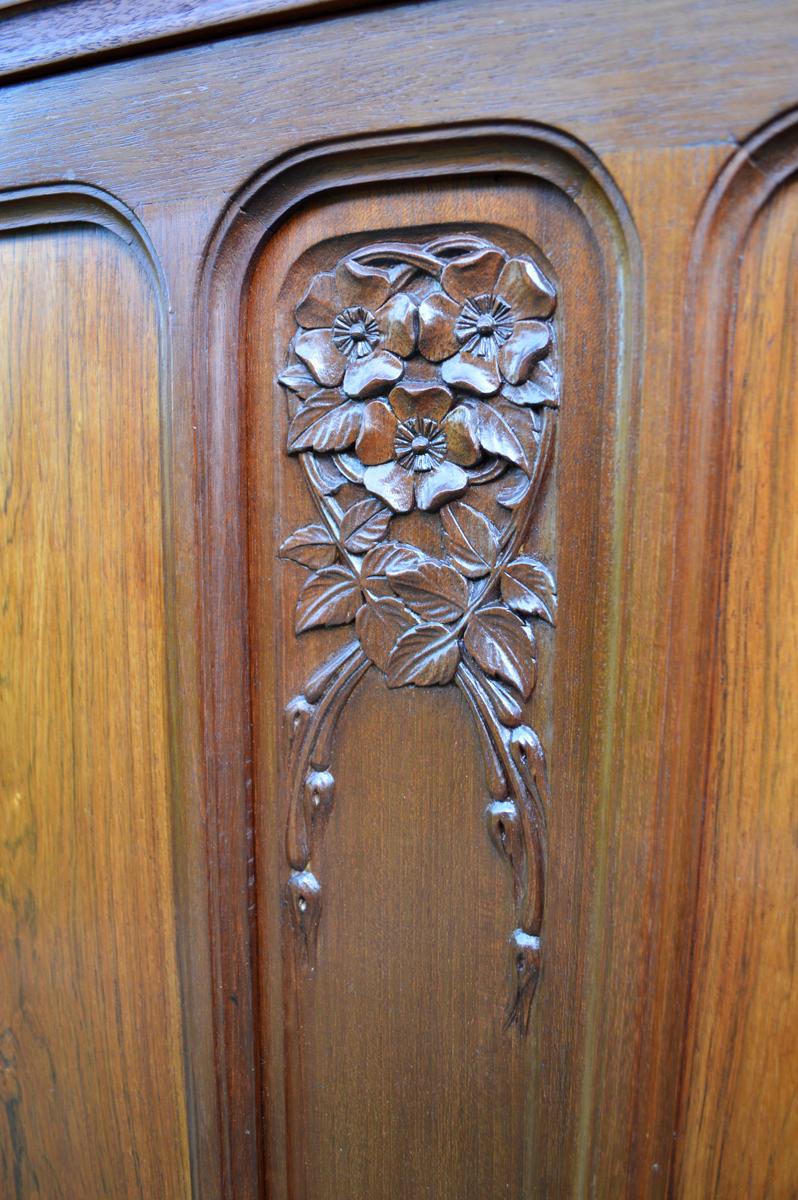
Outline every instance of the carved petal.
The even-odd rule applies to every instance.
[[[416,305],[406,294],[400,293],[390,298],[374,315],[383,334],[383,345],[385,349],[405,358],[413,354],[416,343]]]
[[[553,286],[532,261],[516,258],[509,261],[501,272],[496,287],[496,293],[511,305],[515,319],[544,318],[551,314],[555,306],[555,292]]]
[[[455,300],[462,304],[466,299],[492,293],[505,261],[504,257],[499,251],[486,249],[473,252],[458,259],[448,265],[442,273],[441,282],[443,289]]]
[[[377,395],[382,390],[400,379],[404,370],[403,362],[393,354],[384,350],[379,350],[357,362],[350,363],[346,370],[344,378],[344,390],[353,398],[365,398]]]
[[[305,295],[296,308],[296,318],[299,325],[306,329],[331,328],[335,317],[344,306],[339,295],[333,273],[325,272],[314,277]]]
[[[392,389],[388,399],[394,411],[401,421],[415,416],[432,418],[437,421],[442,421],[452,404],[452,395],[446,387],[410,381],[408,381]]]
[[[428,472],[422,473],[416,476],[415,489],[416,501],[419,508],[426,511],[435,510],[447,502],[464,494],[468,486],[468,477],[459,465],[447,461]]]
[[[395,512],[404,513],[413,509],[414,498],[413,476],[397,463],[391,462],[380,465],[371,466],[365,471],[363,481],[366,488],[374,494],[380,496]]]
[[[434,362],[439,362],[457,352],[460,343],[454,333],[454,325],[461,306],[444,293],[435,293],[424,300],[418,309],[419,325],[419,350],[428,359]]]
[[[443,421],[448,447],[448,458],[462,466],[470,466],[479,461],[482,453],[478,435],[478,418],[474,409],[468,405],[460,405]]]
[[[325,329],[317,329],[300,334],[295,343],[295,350],[299,358],[304,361],[316,379],[326,387],[337,387],[343,379],[347,361],[334,345],[330,331]]]
[[[338,289],[345,306],[354,305],[362,305],[373,312],[388,299],[391,289],[390,278],[387,272],[379,268],[360,264],[351,260],[343,260],[336,269],[336,281]]]
[[[481,358],[465,351],[461,351],[442,365],[441,372],[445,382],[452,386],[464,388],[483,397],[492,395],[498,390],[501,380],[495,360]]]
[[[502,373],[510,384],[516,385],[526,380],[536,361],[546,353],[550,343],[550,329],[546,323],[538,321],[522,321],[517,324],[510,339],[500,348],[498,358]]]
[[[356,445],[356,452],[362,463],[371,466],[386,463],[394,457],[394,443],[398,421],[394,414],[384,401],[373,401],[365,406],[360,433]]]

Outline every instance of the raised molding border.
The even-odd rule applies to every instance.
[[[224,1197],[255,1200],[267,1176],[268,1157],[262,1137],[264,1081],[259,1077],[257,1045],[259,990],[253,862],[254,826],[248,655],[246,485],[242,470],[243,418],[240,401],[240,330],[247,279],[260,249],[276,227],[307,200],[334,189],[454,175],[509,175],[540,178],[562,190],[583,214],[614,270],[617,332],[613,480],[613,560],[610,590],[614,609],[620,602],[628,466],[637,425],[631,400],[637,385],[642,270],[638,237],[624,200],[608,173],[588,148],[566,134],[544,126],[510,122],[459,125],[316,144],[280,158],[257,174],[230,200],[207,245],[197,297],[195,348],[200,519],[203,527],[201,577],[201,655],[207,671],[204,703],[208,812],[209,862],[219,1100],[225,1162]],[[610,641],[602,725],[611,735],[619,659],[618,641]],[[602,754],[602,775],[597,785],[603,811],[609,801],[612,754]],[[292,1161],[302,1160],[294,1130]],[[608,613],[607,628],[615,629],[617,613]]]

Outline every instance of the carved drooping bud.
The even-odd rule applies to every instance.
[[[513,1024],[517,1027],[521,1035],[525,1035],[528,1027],[531,1006],[539,979],[541,966],[540,938],[525,933],[522,929],[515,929],[511,935],[509,941],[511,978],[511,996],[505,1016],[505,1027],[510,1028]]]
[[[542,804],[548,805],[548,791],[545,755],[539,739],[533,730],[525,724],[512,731],[509,741],[510,752],[514,762],[520,773],[526,787],[534,796],[536,792]]]
[[[306,776],[304,786],[304,802],[307,825],[313,831],[322,826],[331,812],[334,798],[334,777],[329,771],[311,769]]]
[[[313,710],[305,696],[300,694],[291,699],[285,709],[286,734],[288,742],[289,754],[300,743]]]
[[[514,896],[517,905],[522,894],[525,863],[523,832],[520,819],[515,805],[509,801],[489,803],[485,811],[485,819],[489,836],[496,849],[508,863],[512,871]]]
[[[286,899],[295,933],[300,944],[302,957],[307,966],[312,970],[315,966],[316,948],[319,921],[321,913],[321,887],[314,874],[310,871],[292,872],[286,884]]]

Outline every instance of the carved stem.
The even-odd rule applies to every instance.
[[[319,768],[328,766],[330,740],[341,710],[371,665],[359,646],[353,645],[348,657],[333,656],[341,666],[337,673],[331,675],[329,688],[312,708],[305,709],[303,725],[296,732],[290,755],[289,784],[289,816],[286,834],[286,852],[291,865],[296,871],[307,868],[311,854],[310,831],[304,804],[306,776],[311,765]],[[325,754],[323,763],[317,750]]]
[[[521,744],[516,735],[522,731],[508,731],[498,719],[488,694],[469,667],[461,662],[456,673],[456,682],[466,697],[476,721],[489,736],[506,781],[508,791],[516,807],[522,828],[526,861],[526,878],[521,903],[516,916],[517,924],[527,934],[538,936],[542,928],[545,880],[545,844],[546,840],[545,817],[541,796],[534,793],[538,790],[532,777],[528,786],[518,762],[519,752],[513,753],[513,745]]]

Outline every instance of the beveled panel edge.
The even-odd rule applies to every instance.
[[[202,906],[197,905],[196,886],[190,883],[191,869],[190,822],[183,778],[185,704],[181,710],[179,698],[179,620],[175,602],[174,503],[172,480],[172,399],[168,288],[164,271],[144,226],[120,199],[102,189],[87,183],[53,183],[18,187],[0,192],[0,236],[85,226],[102,229],[118,239],[137,258],[149,280],[157,314],[159,353],[160,468],[162,481],[162,543],[164,587],[167,728],[169,813],[181,1023],[185,1113],[188,1126],[188,1151],[193,1195],[214,1195],[212,1183],[207,1193],[199,1181],[214,1179],[214,1156],[196,1157],[202,1140],[191,1133],[197,1122],[197,1096],[211,1094],[206,1086],[198,1085],[196,1068],[202,1057],[191,1053],[192,1040],[209,1027],[201,1012],[207,1003],[202,945],[209,942],[204,896]]]
[[[639,386],[642,307],[642,258],[635,223],[617,186],[590,148],[568,134],[550,127],[519,122],[468,123],[313,144],[274,160],[246,183],[224,209],[206,246],[196,307],[195,362],[201,519],[204,529],[202,653],[208,674],[205,721],[208,762],[211,875],[235,883],[224,895],[239,894],[239,912],[249,913],[247,928],[219,903],[213,915],[214,961],[223,974],[215,981],[220,1110],[228,1113],[225,1196],[254,1200],[267,1174],[262,1148],[255,1149],[250,1131],[262,1129],[254,1037],[254,1016],[241,992],[257,1001],[254,882],[249,870],[253,831],[247,616],[245,481],[242,477],[241,349],[239,340],[246,283],[260,248],[275,228],[307,200],[334,189],[459,174],[533,175],[557,186],[577,206],[598,238],[618,280],[616,373],[613,444],[611,612],[607,615],[608,662],[599,723],[610,739],[614,736],[620,655],[623,559],[626,547],[626,495],[638,424],[633,398]],[[605,822],[617,754],[606,744],[601,754],[601,819]],[[592,1090],[590,1063],[581,1093],[582,1123],[589,1125]],[[236,990],[235,1012],[225,1014],[219,997]],[[600,907],[606,881],[601,872],[596,884],[596,907]],[[229,628],[242,631],[230,641]]]
[[[688,294],[692,299],[685,316],[690,406],[682,433],[681,452],[683,463],[678,510],[681,516],[674,541],[674,560],[683,565],[671,623],[668,670],[674,682],[665,719],[660,776],[662,790],[672,788],[674,779],[694,779],[694,789],[688,795],[688,829],[693,847],[692,870],[684,890],[689,952],[680,1029],[680,1081],[672,1125],[674,1131],[668,1170],[669,1194],[673,1194],[685,1105],[684,1091],[689,1073],[690,1019],[695,984],[694,962],[699,893],[705,853],[712,725],[718,701],[719,628],[715,616],[722,596],[725,528],[724,515],[733,468],[728,438],[731,425],[729,374],[735,322],[735,307],[744,243],[759,214],[781,186],[798,173],[798,107],[777,115],[751,133],[721,168],[704,202],[694,234],[689,269]]]
[[[50,0],[32,7],[28,0],[17,0],[0,8],[0,80],[7,84],[122,58],[265,30],[280,24],[350,12],[355,13],[374,6],[375,0],[195,0],[187,14],[185,4],[164,3],[159,0],[117,5],[116,20],[110,22],[107,7],[92,0]]]

